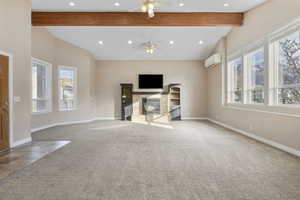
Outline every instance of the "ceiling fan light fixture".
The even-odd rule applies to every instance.
[[[151,19],[152,18],[155,16],[154,11],[153,9],[148,9],[148,15]]]
[[[154,1],[156,0],[145,0],[143,4],[141,10],[143,11],[141,12],[146,12],[148,13],[148,17],[150,17],[151,18],[155,16],[154,9],[155,11],[155,7],[157,3],[157,2]]]
[[[145,45],[145,47],[146,53],[151,54],[153,54],[155,52],[156,48],[156,46],[150,41],[151,42],[147,42]]]
[[[154,53],[154,49],[152,48],[150,48],[146,50],[147,53],[152,54]]]

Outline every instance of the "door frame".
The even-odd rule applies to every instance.
[[[4,51],[0,50],[0,55],[6,56],[9,57],[9,67],[8,65],[9,71],[9,147],[12,148],[14,147],[14,143],[13,124],[13,108],[14,104],[13,97],[13,55]]]

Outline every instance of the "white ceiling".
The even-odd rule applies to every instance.
[[[212,51],[217,43],[222,37],[227,35],[232,27],[48,27],[49,31],[56,37],[88,50],[99,60],[198,60],[206,58]],[[32,6],[34,11],[140,11],[142,0],[47,0],[32,0]],[[244,12],[266,1],[267,0],[161,0],[157,0],[163,4],[158,11],[172,12]],[[157,46],[157,51],[152,55],[146,54],[142,44],[149,41],[154,42]],[[69,6],[70,1],[75,3],[74,7]],[[129,45],[127,40],[132,40],[133,44]],[[174,41],[173,45],[168,44],[170,40]],[[103,41],[103,46],[98,43],[99,40]],[[229,7],[224,7],[225,2],[229,4]],[[118,7],[114,5],[117,2],[121,4]],[[179,3],[184,3],[183,7],[179,7]],[[202,46],[197,42],[203,41]]]
[[[143,0],[32,0],[33,10],[38,11],[139,11]],[[267,0],[156,0],[161,3],[161,7],[157,11],[172,12],[236,12],[243,12],[248,10],[266,1]],[[75,6],[70,8],[69,2],[74,2]],[[117,2],[121,5],[117,7],[113,4]],[[228,7],[224,7],[224,3],[228,3],[230,5]],[[178,6],[180,3],[184,3],[183,7]]]
[[[56,37],[69,42],[75,45],[88,50],[93,53],[96,58],[100,60],[198,60],[208,57],[219,39],[224,36],[230,31],[231,27],[48,27],[51,33]],[[146,53],[142,44],[151,40],[157,47],[157,51],[151,55]],[[99,40],[103,41],[103,46],[98,43]],[[131,45],[127,44],[130,39],[133,43]],[[168,42],[174,41],[173,46]],[[204,44],[199,44],[200,39]]]

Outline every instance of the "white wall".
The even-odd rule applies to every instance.
[[[33,27],[32,30],[32,57],[47,61],[53,65],[53,81],[52,86],[53,92],[53,96],[52,100],[53,104],[53,108],[52,112],[46,114],[32,115],[32,120],[31,129],[37,129],[46,126],[59,123],[87,120],[93,119],[96,113],[95,108],[95,61],[92,55],[87,51],[63,41],[56,38],[51,35],[46,28]],[[72,111],[66,111],[60,112],[58,108],[58,71],[57,69],[59,65],[71,66],[78,68],[78,84],[77,93],[78,97],[77,102],[78,105],[76,110]]]
[[[133,83],[136,89],[138,86],[138,74],[148,73],[163,74],[165,79],[164,85],[171,83],[182,83],[182,118],[193,118],[206,117],[207,109],[206,105],[207,95],[206,72],[203,66],[203,63],[198,61],[98,61],[96,71],[96,85],[97,117],[106,118],[120,118],[121,94],[120,83]]]
[[[21,102],[15,103],[13,105],[13,124],[13,143],[17,144],[29,138],[30,138],[30,114],[31,100],[30,102],[31,94],[30,96],[31,84],[30,80],[31,74],[31,28],[31,1],[27,0],[0,0],[0,50],[10,54],[13,56],[13,67],[8,70],[13,70],[13,95],[21,97]]]
[[[300,136],[299,132],[300,128],[300,118],[281,114],[273,114],[270,112],[294,114],[300,115],[299,109],[291,108],[277,108],[275,107],[261,108],[250,107],[257,110],[248,111],[247,112],[243,106],[236,109],[226,106],[222,106],[222,81],[221,66],[208,69],[208,116],[212,119],[251,133],[266,139],[295,149],[299,151],[300,149]],[[300,17],[299,9],[300,7],[300,1],[292,0],[269,0],[268,2],[252,10],[245,14],[244,26],[234,28],[227,38],[227,41],[225,40],[220,41],[215,51],[215,52],[224,53],[229,52],[229,54],[239,50],[245,46],[272,32],[294,20],[296,17]]]

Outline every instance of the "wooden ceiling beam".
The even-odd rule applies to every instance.
[[[174,13],[165,13],[161,12],[156,14],[154,18],[148,18],[145,13],[137,12],[32,12],[32,25],[35,26],[241,26],[243,22],[243,13],[218,13],[212,12]]]

